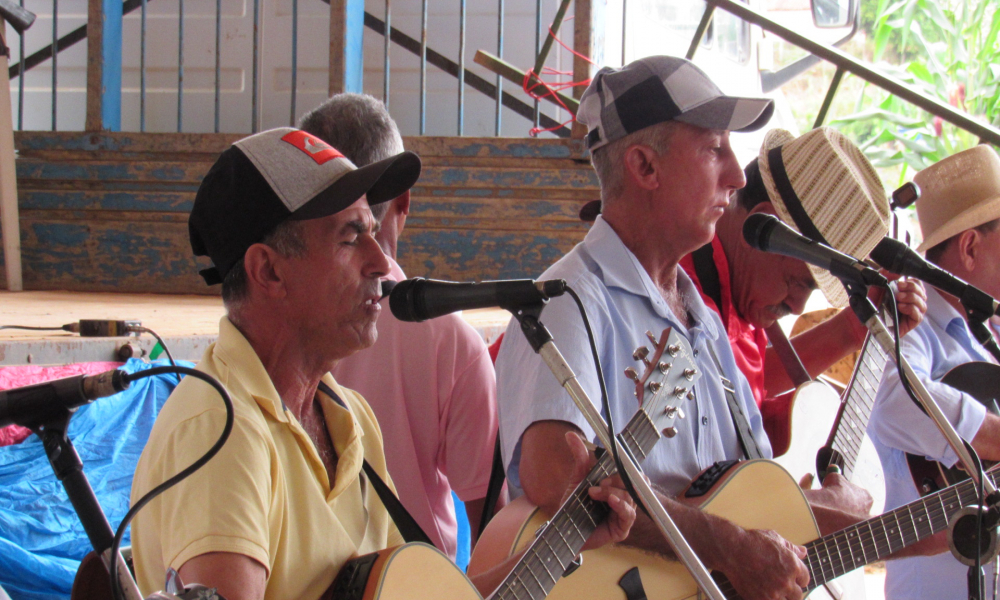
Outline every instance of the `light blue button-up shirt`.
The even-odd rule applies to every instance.
[[[676,495],[696,476],[717,461],[743,457],[720,379],[720,373],[709,347],[713,350],[726,377],[732,381],[762,453],[769,458],[771,451],[751,389],[737,367],[719,315],[706,307],[689,277],[678,267],[678,287],[693,324],[689,329],[680,323],[636,257],[627,248],[611,227],[599,217],[582,243],[546,271],[539,279],[564,279],[581,298],[593,327],[616,427],[620,431],[639,409],[634,383],[622,374],[629,365],[642,372],[642,365],[631,358],[635,347],[650,345],[644,333],[648,330],[658,335],[671,326],[689,341],[703,376],[695,385],[695,399],[683,403],[686,418],[676,421],[677,436],[661,440],[641,466],[653,482]],[[519,465],[521,436],[536,421],[553,420],[572,423],[596,443],[597,438],[569,396],[525,339],[516,320],[510,322],[497,360],[498,398],[502,451],[513,495],[520,495]],[[600,390],[586,331],[575,302],[567,295],[549,301],[540,318],[589,397],[600,410]]]
[[[924,321],[900,340],[902,355],[936,400],[944,413],[963,439],[971,441],[985,419],[986,408],[974,398],[938,381],[953,368],[971,361],[995,362],[971,334],[963,317],[933,288],[927,287],[928,308]],[[931,419],[920,411],[903,389],[894,363],[890,358],[878,391],[868,430],[883,466],[886,488],[886,511],[921,498],[908,469],[905,453],[917,454],[950,466],[956,463],[957,457]],[[911,558],[887,562],[886,600],[918,598],[927,600],[965,598],[968,568],[960,563],[949,553],[936,556]],[[992,597],[993,569],[986,576],[988,597]]]

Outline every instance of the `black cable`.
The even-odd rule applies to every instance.
[[[581,300],[574,290],[567,285],[565,290],[575,301],[579,310],[587,333],[595,366],[601,392],[602,407],[607,415],[608,436],[612,443],[610,450],[618,473],[622,480],[624,487],[640,509],[648,516],[650,516],[637,494],[629,477],[625,471],[619,455],[615,441],[616,437],[613,415],[609,405],[609,397],[594,334],[591,327],[588,316]]]
[[[213,377],[196,369],[174,365],[174,366],[155,367],[135,374],[126,374],[125,380],[130,383],[142,379],[165,373],[186,374],[201,379],[213,387],[221,396],[227,411],[226,421],[223,430],[215,444],[200,458],[180,472],[148,492],[130,508],[117,529],[110,551],[110,576],[114,600],[126,600],[118,576],[118,553],[125,530],[134,517],[149,501],[198,470],[219,452],[227,440],[233,428],[234,410],[231,398],[225,388]]]
[[[163,349],[172,367],[178,367],[171,354],[167,345],[159,335],[152,330],[146,327],[137,327],[133,330],[138,333],[148,333],[154,337]],[[179,384],[180,380],[180,373],[175,373]]]
[[[69,329],[73,324],[68,324],[68,325],[53,327],[30,326],[14,325],[4,325],[0,326],[0,330],[12,329],[15,330],[42,331],[73,331]]]

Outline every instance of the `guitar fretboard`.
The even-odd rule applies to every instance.
[[[541,600],[546,597],[579,553],[586,541],[597,527],[608,515],[610,509],[606,504],[592,500],[589,495],[589,488],[616,472],[613,458],[609,450],[599,458],[595,466],[564,503],[552,520],[540,529],[535,539],[526,550],[523,558],[490,598],[501,600]],[[641,462],[661,437],[644,411],[638,411],[619,436],[623,444]]]
[[[842,457],[842,471],[848,478],[852,476],[873,408],[876,394],[888,357],[882,347],[869,334],[863,346],[849,386],[846,399],[832,434],[832,439],[828,445]]]
[[[807,592],[859,567],[881,560],[898,551],[947,528],[949,517],[961,508],[978,503],[978,494],[972,481],[968,480],[881,515],[805,544],[808,553],[805,562],[810,574],[810,581]],[[726,577],[716,574],[720,589],[726,598],[735,599],[740,598]],[[995,484],[996,478],[991,471],[988,476]]]

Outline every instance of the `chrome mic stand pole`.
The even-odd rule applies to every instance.
[[[574,373],[552,340],[551,335],[538,319],[543,304],[511,312],[519,322],[522,330],[532,348],[545,362],[562,387],[566,390],[605,447],[610,450],[612,446],[607,425],[583,389]],[[631,455],[618,440],[613,440],[626,473],[646,510],[678,558],[689,570],[702,592],[714,600],[726,600],[707,569],[690,546],[645,479],[640,468],[635,463]]]

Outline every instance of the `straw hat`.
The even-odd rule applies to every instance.
[[[966,230],[1000,218],[1000,156],[988,146],[980,145],[948,157],[917,173],[914,178],[921,191],[916,208],[923,238],[918,250],[922,252]]]
[[[834,129],[822,127],[795,138],[787,131],[776,129],[766,134],[758,159],[763,183],[781,220],[805,236],[824,243],[844,253],[863,259],[887,233],[890,211],[883,185],[871,164],[855,145]],[[809,265],[810,270],[827,299],[835,307],[847,306],[848,297],[842,283],[826,270]]]

